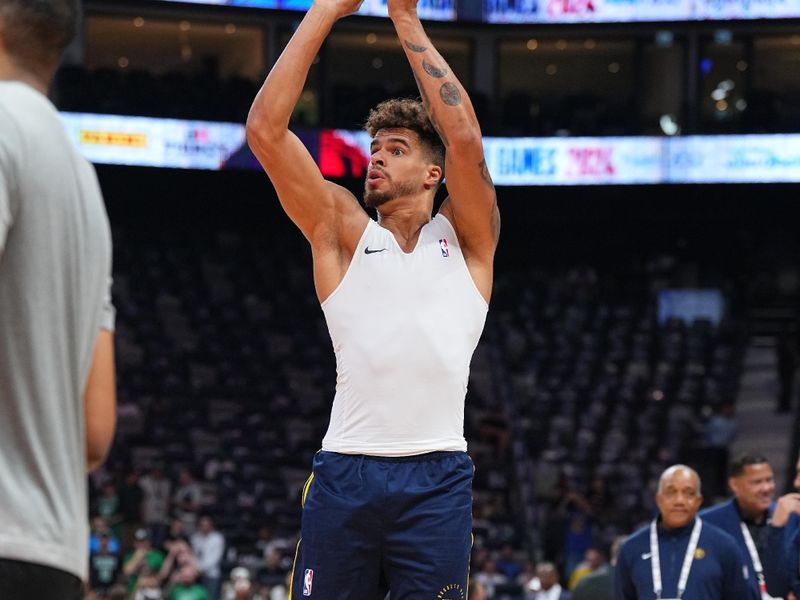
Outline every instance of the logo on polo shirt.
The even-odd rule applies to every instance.
[[[449,584],[440,590],[436,596],[437,600],[465,600],[465,596],[464,589],[458,584]]]
[[[694,558],[700,560],[698,559],[703,559],[706,555],[705,551],[701,548],[698,547],[695,551],[694,554]]]

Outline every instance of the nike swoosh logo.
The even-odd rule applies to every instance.
[[[365,249],[365,254],[370,254],[382,252],[388,250],[387,248],[377,249],[372,250],[368,247],[366,248]]]
[[[643,560],[647,560],[651,558],[652,554],[650,553],[644,553],[640,556]]]

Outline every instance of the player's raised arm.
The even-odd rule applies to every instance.
[[[289,129],[290,118],[302,91],[312,62],[336,21],[356,11],[363,0],[315,0],[270,73],[254,101],[248,117],[246,130],[249,145],[269,176],[288,215],[298,226],[313,245],[319,223],[330,223],[343,202],[355,209],[359,208],[356,199],[342,189],[324,180],[314,160],[300,140]]]
[[[417,0],[388,0],[388,9],[401,43],[412,68],[426,109],[446,148],[445,178],[449,197],[441,211],[453,222],[468,261],[491,262],[499,233],[499,218],[494,187],[484,157],[480,127],[469,97],[452,70],[430,41],[423,28],[416,11]]]

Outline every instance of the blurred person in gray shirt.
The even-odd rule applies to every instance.
[[[55,108],[46,95],[62,53],[75,34],[79,17],[79,0],[0,0],[0,597],[4,600],[71,600],[80,598],[82,582],[88,576],[88,529],[86,472],[101,464],[112,442],[115,423],[115,378],[112,335],[114,315],[110,300],[111,238],[107,216],[95,172],[67,136]]]

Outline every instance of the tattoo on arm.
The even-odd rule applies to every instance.
[[[437,78],[442,78],[448,74],[448,70],[445,68],[439,68],[432,65],[423,59],[422,66],[426,73],[432,77]]]
[[[457,106],[461,104],[462,100],[460,92],[456,84],[449,82],[445,82],[440,89],[440,96],[446,105],[451,106]]]
[[[427,47],[418,45],[411,42],[405,39],[404,43],[408,49],[415,53],[422,53],[427,51]]]
[[[425,89],[417,74],[413,69],[412,72],[418,87],[424,107],[433,126],[444,144],[445,148],[449,148],[449,141],[439,125],[433,111],[427,94]]]
[[[479,163],[479,165],[481,176],[488,185],[493,188],[494,186],[485,158]]]

